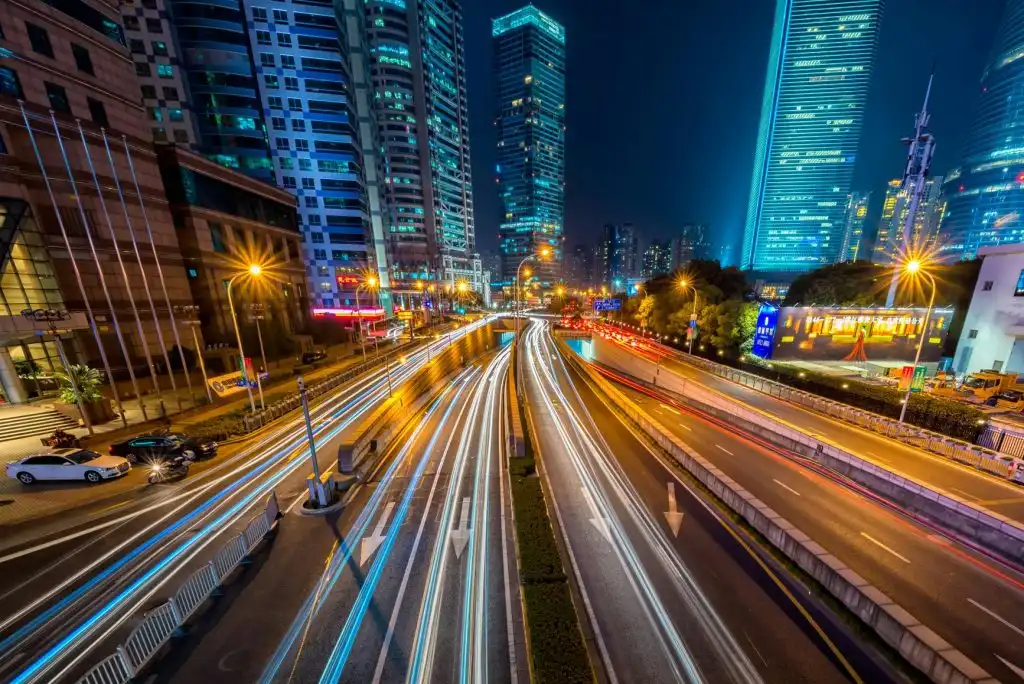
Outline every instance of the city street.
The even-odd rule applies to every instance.
[[[591,622],[601,661],[611,681],[651,682],[686,681],[887,681],[890,677],[850,636],[821,617],[811,600],[760,562],[724,521],[690,489],[690,485],[649,450],[563,365],[545,322],[535,319],[524,336],[527,394],[541,450],[541,462],[582,600]]]

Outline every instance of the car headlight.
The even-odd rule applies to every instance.
[[[163,465],[159,463],[154,463],[151,468],[153,472],[159,472],[163,469]]]
[[[104,473],[110,474],[118,472],[118,468],[116,467],[108,467],[103,469]]]

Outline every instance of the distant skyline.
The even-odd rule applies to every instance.
[[[595,0],[585,5],[569,0],[537,0],[534,4],[565,26],[567,51],[566,118],[566,236],[570,246],[582,240],[593,241],[603,223],[629,221],[637,225],[646,240],[667,238],[686,222],[708,223],[713,245],[736,244],[741,240],[775,1],[761,0],[744,8],[743,21],[736,21],[735,7],[710,0],[652,0],[643,4]],[[936,66],[932,126],[938,142],[933,171],[941,175],[958,162],[974,110],[981,75],[1004,3],[1000,0],[886,0],[876,67],[852,189],[873,193],[867,230],[871,234],[877,222],[886,181],[901,174],[906,152],[899,139],[910,133],[933,62]],[[527,4],[510,0],[464,3],[477,237],[481,250],[496,248],[499,211],[494,181],[494,94],[489,20]]]

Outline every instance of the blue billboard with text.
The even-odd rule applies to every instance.
[[[768,304],[763,304],[760,308],[754,335],[752,353],[763,359],[771,359],[775,335],[778,323],[779,308]]]
[[[619,311],[621,308],[622,300],[615,298],[611,298],[607,299],[594,299],[594,311]]]

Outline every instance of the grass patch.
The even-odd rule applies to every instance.
[[[533,684],[581,684],[593,682],[593,677],[585,649],[582,642],[573,603],[567,582],[526,585],[523,589],[531,636],[530,645],[533,664]]]

